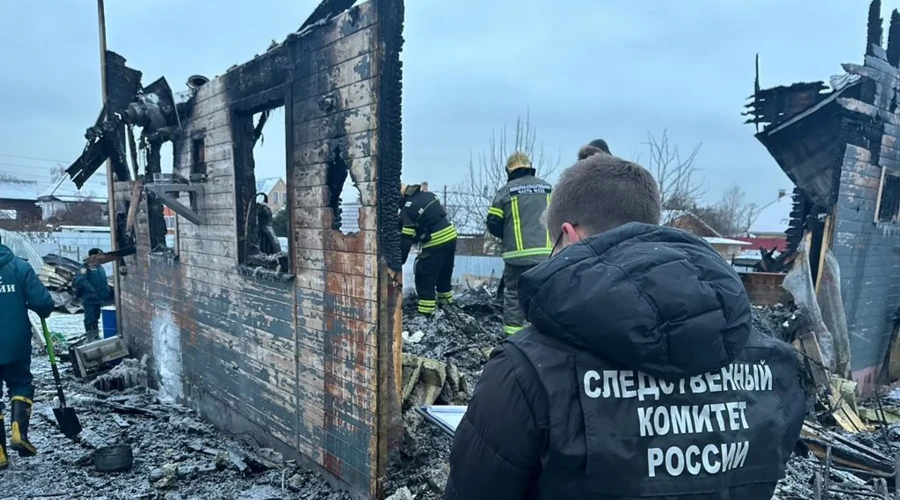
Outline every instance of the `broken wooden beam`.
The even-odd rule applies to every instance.
[[[151,184],[146,186],[145,190],[157,197],[164,205],[194,224],[199,225],[205,224],[205,218],[194,210],[180,202],[177,198],[170,195],[170,193],[185,192],[191,192],[202,193],[203,186],[198,185],[171,183],[165,184]]]
[[[892,477],[895,472],[895,462],[874,449],[825,429],[817,424],[807,421],[803,426],[800,439],[818,459],[825,461],[830,448],[833,462],[853,471],[860,471],[873,474],[882,477]]]
[[[90,266],[99,266],[103,264],[116,261],[121,258],[136,254],[137,252],[136,247],[133,246],[109,252],[102,252],[88,257],[83,261]]]
[[[135,220],[138,207],[139,207],[141,199],[143,195],[143,179],[139,179],[135,181],[132,189],[130,203],[127,215],[126,224],[126,233],[131,231],[134,225]]]

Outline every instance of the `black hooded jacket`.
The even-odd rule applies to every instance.
[[[456,433],[444,499],[634,499],[769,500],[799,435],[804,416],[803,395],[799,384],[797,359],[791,347],[752,329],[750,301],[736,272],[704,241],[681,230],[633,223],[581,241],[525,274],[519,282],[520,302],[532,326],[497,347],[484,370],[466,414]]]

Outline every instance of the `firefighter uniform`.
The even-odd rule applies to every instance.
[[[456,248],[457,232],[435,194],[423,190],[417,185],[402,185],[401,220],[401,239],[404,264],[414,243],[421,248],[414,265],[416,291],[418,296],[418,312],[424,315],[432,315],[440,304],[448,304],[453,302],[452,279]]]
[[[44,319],[53,311],[54,303],[45,286],[40,282],[31,266],[25,261],[16,257],[9,247],[0,244],[0,316],[5,321],[0,331],[0,470],[9,466],[4,417],[5,405],[2,400],[2,389],[5,384],[11,403],[11,448],[24,457],[36,455],[37,451],[28,438],[28,430],[34,394],[33,379],[31,372],[31,350],[32,328],[28,313],[29,308]]]
[[[508,183],[498,191],[488,212],[487,225],[489,232],[494,236],[502,240],[502,256],[505,262],[503,303],[504,323],[504,332],[508,335],[512,335],[523,328],[525,317],[519,304],[517,283],[524,272],[548,259],[552,250],[551,238],[542,217],[550,201],[552,188],[547,182],[535,177],[535,171],[527,155],[515,152],[507,161]]]

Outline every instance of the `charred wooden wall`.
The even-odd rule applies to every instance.
[[[192,149],[202,137],[208,181],[195,203],[207,224],[194,225],[179,216],[177,256],[150,253],[145,199],[137,223],[138,254],[127,259],[128,274],[122,278],[121,330],[134,352],[150,354],[161,393],[185,401],[218,426],[284,452],[303,456],[364,496],[377,496],[385,468],[389,431],[399,416],[395,359],[399,356],[399,283],[392,270],[400,253],[389,243],[397,225],[395,193],[400,175],[400,50],[403,15],[402,0],[379,0],[359,5],[325,23],[291,36],[283,43],[201,87],[176,145],[176,171],[189,175]],[[237,116],[284,104],[286,124],[271,120],[266,127],[285,126],[288,194],[291,211],[290,257],[294,279],[282,281],[260,279],[239,271],[240,202],[247,166],[239,146]],[[333,229],[328,171],[346,165],[362,196],[358,233],[347,235]],[[116,183],[119,211],[129,196],[131,183]]]
[[[847,72],[860,78],[858,96],[838,99],[842,141],[846,143],[835,180],[837,196],[833,209],[835,224],[832,250],[840,267],[842,298],[850,334],[851,368],[864,390],[873,385],[887,350],[892,329],[892,317],[900,303],[900,225],[875,223],[883,167],[900,168],[900,116],[895,113],[896,89],[900,83],[900,71],[887,62],[885,51],[875,45],[872,55],[866,56],[864,65],[844,64]]]
[[[882,168],[874,163],[870,150],[850,145],[846,150],[840,182],[840,191],[836,208],[836,225],[832,250],[840,266],[842,295],[850,333],[852,369],[858,373],[856,378],[867,385],[875,382],[876,367],[883,361],[892,328],[892,315],[900,304],[900,260],[897,255],[900,242],[900,228],[890,228],[874,223]],[[895,137],[886,135],[892,142]]]

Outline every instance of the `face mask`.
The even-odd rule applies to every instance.
[[[558,247],[561,242],[565,232],[561,230],[551,250],[551,257],[555,256],[557,247]],[[571,224],[573,228],[577,227],[579,225],[576,223],[572,223],[574,224]]]

